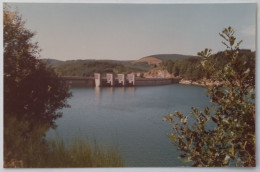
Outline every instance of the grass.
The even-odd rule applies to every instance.
[[[49,157],[44,165],[44,167],[122,167],[123,165],[123,161],[118,151],[114,149],[110,148],[106,148],[106,149],[100,146],[95,142],[93,146],[88,142],[76,138],[71,145],[67,147],[65,146],[63,141],[61,140],[50,141],[50,148]]]
[[[4,162],[4,167],[7,168],[57,168],[90,167],[123,167],[123,161],[120,155],[119,151],[113,148],[106,148],[101,146],[94,142],[94,144],[90,144],[87,140],[83,140],[76,138],[73,140],[72,144],[68,145],[64,144],[63,140],[58,138],[57,140],[47,141],[45,145],[42,146],[46,148],[38,147],[34,147],[34,153],[30,153],[24,156],[24,153],[22,157],[26,157],[25,159],[21,158],[17,159],[12,159],[7,162]],[[27,152],[26,150],[23,152]]]

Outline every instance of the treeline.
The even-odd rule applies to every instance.
[[[125,73],[125,74],[133,72],[137,73],[141,73],[148,72],[155,65],[150,65],[145,62],[135,63],[135,64],[128,61],[124,62],[120,61],[104,60],[74,60],[70,61],[66,61],[56,66],[55,67],[55,71],[61,76],[93,76],[94,73],[102,73],[100,74],[111,73],[117,74],[120,73]],[[174,61],[169,59],[163,61],[160,65],[160,67],[167,70],[170,74],[172,74],[177,77],[178,76],[188,80],[192,80],[195,81],[204,78],[210,79],[208,71],[205,71],[202,66],[202,58],[195,56],[181,60]],[[240,50],[238,57],[241,63],[247,62],[245,66],[240,66],[243,68],[249,67],[251,70],[255,70],[255,52],[251,52],[250,50]],[[219,52],[214,55],[214,62],[213,62],[217,69],[221,69],[231,60],[227,56],[227,52]]]
[[[56,71],[59,75],[64,76],[93,76],[94,73],[99,73],[103,74],[108,73],[112,73],[116,74],[121,73],[142,72],[145,72],[149,70],[152,66],[146,63],[143,63],[133,64],[130,62],[121,62],[121,63],[116,61],[90,60],[76,60],[74,61],[68,61],[63,63],[56,67]]]
[[[205,71],[202,66],[202,57],[191,57],[193,58],[189,58],[182,60],[175,61],[169,60],[164,60],[161,65],[162,68],[167,69],[167,71],[175,76],[178,76],[188,80],[192,80],[195,81],[204,78],[210,79],[210,76],[209,71]],[[241,65],[241,68],[251,68],[249,69],[255,71],[255,52],[251,52],[251,50],[240,50],[238,56],[240,63],[240,64],[244,64],[246,65]],[[231,60],[227,55],[227,52],[223,51],[225,52],[219,52],[215,54],[214,55],[214,59],[213,63],[217,69],[223,69],[227,63]]]

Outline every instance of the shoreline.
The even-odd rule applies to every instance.
[[[220,82],[218,81],[213,82],[213,81],[208,79],[204,79],[196,81],[189,80],[183,79],[181,79],[179,83],[179,84],[188,85],[192,85],[204,87],[207,87],[215,85],[220,85]]]

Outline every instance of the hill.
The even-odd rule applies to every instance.
[[[103,74],[108,73],[115,73],[113,74],[122,73],[129,73],[133,72],[137,73],[141,73],[149,71],[149,70],[154,66],[146,63],[137,63],[135,64],[131,62],[133,61],[127,61],[105,60],[75,60],[61,61],[53,59],[42,59],[42,61],[55,68],[56,71],[59,75],[64,76],[93,76],[94,73],[99,73]]]
[[[202,58],[200,57],[195,58],[191,57],[190,58],[186,58],[182,60],[179,60],[174,62],[166,60],[159,66],[163,69],[165,69],[172,75],[181,77],[184,79],[188,80],[197,81],[203,78],[207,78],[211,75],[210,74],[209,72],[204,70],[201,63]],[[238,60],[240,64],[241,64],[240,69],[245,71],[249,68],[251,71],[255,71],[255,53],[250,50],[245,49],[241,49],[240,51],[239,49]],[[215,54],[213,59],[215,66],[216,69],[220,70],[224,69],[226,64],[229,63],[230,59],[227,55],[227,51],[220,51]]]
[[[137,63],[144,62],[150,64],[154,64],[158,66],[161,62],[162,64],[162,60],[155,57],[150,56],[148,57],[144,57],[140,59],[133,62],[135,64],[139,64]]]
[[[153,55],[149,57],[154,57],[161,60],[170,60],[174,61],[181,60],[189,58],[195,58],[199,56],[184,55],[178,54],[156,54],[158,55]]]
[[[182,77],[186,79],[197,80],[201,78],[208,74],[203,72],[200,66],[201,62],[201,58],[196,56],[183,55],[175,54],[156,54],[158,55],[147,56],[135,61],[101,60],[74,60],[62,61],[54,59],[42,59],[42,61],[55,68],[55,70],[59,75],[64,76],[93,76],[94,73],[102,73],[100,74],[111,73],[117,74],[120,73],[131,73],[131,72],[144,74],[150,71],[152,71],[151,75],[156,75],[156,73],[167,70],[170,75]],[[247,62],[246,66],[252,68],[254,71],[255,53],[250,50],[240,50],[240,57],[241,61]],[[226,57],[225,52],[219,52],[215,54],[216,64],[220,69],[224,67],[228,60]],[[150,70],[157,67],[155,70]],[[161,71],[156,72],[157,69]]]
[[[156,66],[158,66],[163,63],[162,62],[166,60],[170,60],[174,61],[181,60],[188,58],[194,57],[196,56],[190,56],[175,54],[156,54],[158,55],[153,55],[141,58],[141,59],[134,61],[129,61],[131,60],[126,61],[110,60],[94,60],[90,59],[84,60],[70,60],[64,61],[53,59],[43,59],[41,60],[49,65],[49,66],[54,67],[57,73],[62,76],[93,76],[93,74],[97,72],[102,74],[109,73],[129,73],[133,72],[138,73],[143,73],[147,72],[151,69]]]
[[[42,62],[43,60],[43,62],[48,64],[49,65],[53,67],[56,67],[63,63],[64,61],[53,59],[41,59]]]
[[[186,55],[174,54],[155,54],[157,55],[153,55],[141,58],[141,59],[134,61],[134,63],[146,62],[146,63],[150,64],[154,64],[158,66],[161,63],[165,60],[173,60],[171,61],[183,60],[189,58],[196,58],[197,56]]]

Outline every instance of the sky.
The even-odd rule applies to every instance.
[[[206,48],[212,48],[213,52],[217,52],[225,49],[225,45],[221,44],[222,39],[218,34],[226,27],[231,26],[236,30],[237,40],[244,40],[240,47],[255,51],[255,45],[256,9],[256,5],[247,3],[239,4],[119,4],[55,3],[7,3],[18,10],[26,22],[26,27],[37,33],[33,41],[38,41],[41,49],[41,58],[51,58],[61,60],[88,59],[136,60],[146,56],[157,54],[174,54],[195,55]]]

